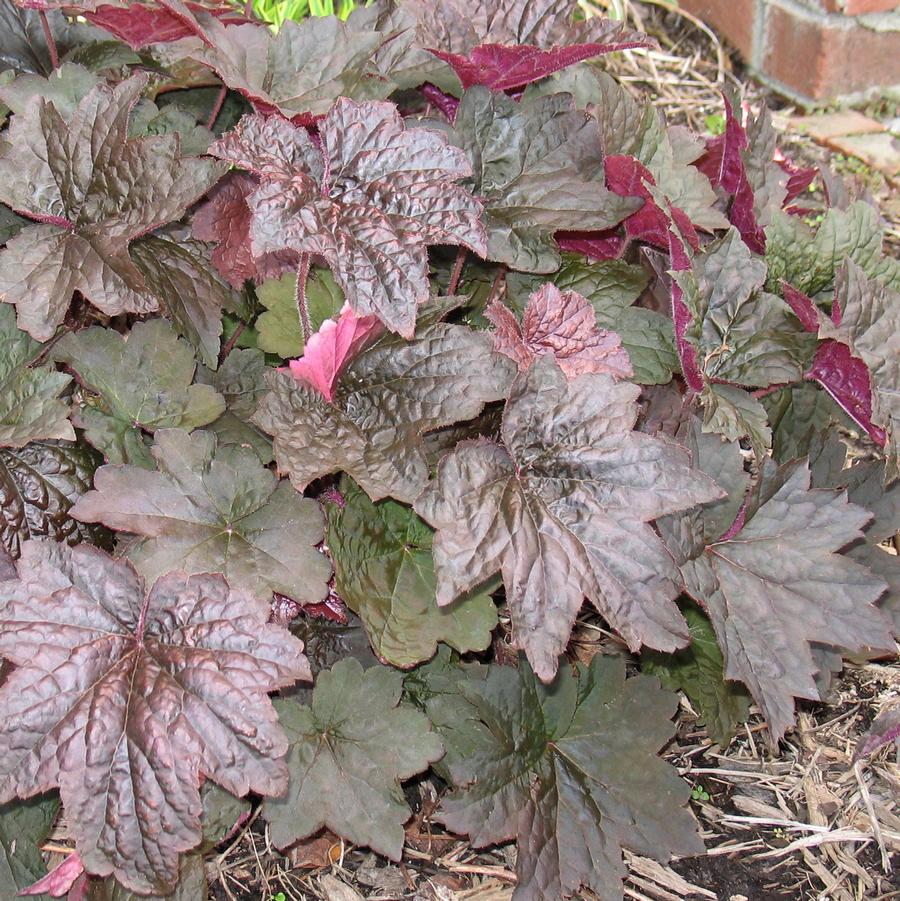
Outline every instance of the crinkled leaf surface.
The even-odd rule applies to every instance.
[[[374,504],[357,485],[345,477],[339,486],[345,504],[329,506],[327,541],[335,566],[335,591],[362,619],[376,654],[395,667],[407,668],[433,656],[440,640],[462,652],[485,649],[490,643],[491,633],[497,622],[496,606],[488,593],[478,592],[457,601],[449,607],[438,607],[435,600],[436,580],[432,555],[432,530],[409,508],[387,499]]]
[[[46,78],[41,75],[27,74],[20,75],[11,82],[0,87],[0,100],[15,114],[24,116],[28,104],[34,97],[39,96],[52,103],[64,120],[68,121],[80,103],[100,82],[99,77],[84,67],[73,63],[63,63],[60,67],[49,74]]]
[[[0,0],[0,70],[10,69],[23,73],[50,74],[53,68],[42,25],[37,9],[22,8],[10,0]],[[61,58],[85,39],[96,38],[98,33],[89,27],[71,24],[58,10],[47,10],[47,20]]]
[[[868,279],[861,268],[848,258],[838,274],[835,289],[835,301],[831,321],[823,316],[819,335],[844,345],[867,367],[871,382],[870,406],[872,422],[887,434],[888,478],[900,477],[900,455],[896,446],[900,440],[900,292],[892,291],[874,279]]]
[[[741,684],[727,680],[724,675],[724,658],[709,620],[697,608],[691,607],[682,611],[691,632],[691,645],[668,656],[654,651],[645,655],[642,661],[642,670],[658,677],[665,688],[673,691],[682,690],[699,716],[699,724],[705,725],[710,738],[722,747],[727,747],[738,728],[749,717],[750,697]]]
[[[91,488],[94,471],[102,461],[101,456],[88,447],[68,442],[33,442],[21,449],[0,449],[0,542],[15,556],[19,555],[21,543],[31,538],[50,538],[72,544],[85,540],[106,548],[112,545],[111,534],[104,527],[79,522],[71,517],[70,509],[77,499]]]
[[[437,530],[434,546],[438,604],[447,604],[499,571],[502,575],[511,616],[513,645],[524,649],[535,672],[547,682],[552,678],[585,595],[615,629],[635,650],[643,644],[669,651],[687,642],[688,630],[674,600],[678,576],[670,557],[648,522],[666,513],[719,497],[720,493],[712,480],[691,468],[683,447],[632,430],[637,417],[638,387],[603,375],[584,375],[570,382],[550,357],[541,357],[516,379],[504,412],[500,443],[484,440],[464,442],[440,461],[436,478],[416,504],[416,511]]]
[[[45,365],[33,368],[28,365],[38,356],[42,346],[16,327],[15,314],[11,307],[0,304],[0,447],[20,448],[29,443],[41,439],[75,439],[75,433],[68,419],[69,407],[59,396],[72,378]]]
[[[170,573],[148,590],[131,565],[84,544],[75,548],[44,541],[25,544],[18,566],[19,580],[0,584],[0,654],[16,666],[1,687],[6,716],[0,728],[0,796],[5,800],[42,793],[58,785],[76,848],[88,872],[114,876],[127,887],[142,894],[170,891],[177,880],[179,854],[201,841],[199,779],[201,772],[234,794],[281,794],[289,777],[282,759],[288,745],[266,694],[310,675],[301,644],[280,627],[267,625],[270,605],[228,587],[221,575]]]
[[[333,403],[283,371],[268,374],[269,392],[262,400],[252,421],[273,437],[278,470],[289,475],[296,489],[303,491],[312,480],[341,470],[352,476],[374,501],[388,495],[410,504],[419,495],[427,480],[427,466],[420,437],[426,432],[477,416],[485,403],[504,398],[514,367],[506,358],[492,352],[489,335],[460,326],[440,323],[422,328],[412,342],[388,336],[355,359],[338,385]]]
[[[344,97],[360,101],[385,99],[398,87],[374,62],[375,55],[391,34],[347,24],[335,16],[309,16],[298,22],[287,19],[275,34],[268,28],[255,23],[227,27],[205,13],[197,17],[204,25],[205,39],[190,38],[182,52],[196,61],[213,69],[226,85],[244,95],[262,114],[278,113],[285,118],[309,124],[326,113],[337,98]]]
[[[316,502],[302,497],[285,481],[279,481],[248,447],[217,448],[215,436],[203,430],[190,434],[178,428],[158,431],[151,453],[156,464],[155,472],[128,465],[107,465],[95,473],[95,489],[80,499],[71,514],[84,522],[102,522],[113,528],[134,533],[143,539],[129,549],[129,557],[144,577],[151,581],[169,570],[183,570],[191,573],[222,572],[231,586],[266,600],[274,590],[301,603],[318,602],[326,596],[330,567],[325,557],[314,548],[323,538],[323,518]]]
[[[642,269],[617,260],[611,260],[592,263],[565,253],[561,269],[548,277],[562,291],[575,291],[585,296],[594,308],[597,325],[619,335],[634,370],[634,381],[643,384],[667,383],[678,366],[671,318],[655,311],[632,305],[647,285],[649,275]],[[541,284],[542,278],[518,273],[509,273],[506,280],[508,301],[518,312],[524,312],[527,297]]]
[[[216,367],[218,359],[223,309],[234,309],[237,302],[236,294],[211,270],[209,257],[203,245],[196,241],[174,241],[152,236],[133,243],[131,252],[134,260],[143,274],[149,289],[158,297],[161,308],[172,322],[179,334],[186,338],[196,352],[198,359],[207,366]]]
[[[21,889],[26,888],[45,875],[47,871],[41,850],[41,846],[50,834],[59,808],[59,799],[55,795],[31,799],[25,802],[11,802],[0,806],[0,891],[3,897],[13,899]],[[42,894],[41,901],[46,901],[48,896]]]
[[[163,896],[155,894],[149,896],[135,893],[124,887],[112,877],[101,880],[93,879],[88,881],[86,901],[196,901],[207,896],[209,892],[203,854],[193,852],[183,856],[180,863],[178,883],[173,892]]]
[[[240,289],[248,278],[258,281],[279,278],[284,272],[297,269],[297,255],[290,251],[280,251],[255,257],[251,251],[251,238],[250,231],[252,215],[247,199],[259,186],[258,179],[245,173],[231,172],[208,192],[206,199],[198,206],[192,221],[193,236],[201,240],[217,244],[211,255],[212,262],[219,274],[235,288]]]
[[[456,181],[472,174],[466,155],[435,131],[405,127],[394,104],[339,99],[320,123],[321,149],[314,144],[307,131],[278,118],[244,117],[235,129],[211,147],[210,152],[259,176],[261,185],[248,199],[252,212],[251,247],[254,256],[282,250],[322,255],[357,315],[377,315],[391,329],[411,338],[418,306],[429,296],[427,244],[461,244],[483,255],[486,246],[480,219],[482,205]]]
[[[49,338],[63,319],[75,289],[109,316],[124,312],[145,313],[156,309],[158,303],[128,252],[129,241],[180,216],[222,175],[222,166],[215,161],[181,156],[178,138],[173,135],[128,139],[128,115],[146,83],[146,76],[137,75],[112,88],[100,84],[83,99],[67,122],[51,103],[40,100],[12,119],[0,165],[0,199],[16,211],[40,222],[18,233],[0,254],[0,299],[16,305],[19,325],[40,341]]]
[[[639,200],[619,198],[604,187],[603,155],[596,122],[576,108],[570,95],[560,94],[520,102],[478,86],[464,93],[449,138],[466,151],[472,163],[471,191],[484,203],[484,222],[488,237],[487,258],[527,272],[552,272],[560,266],[560,256],[552,235],[560,229],[603,230],[612,227],[641,205]]]
[[[445,798],[437,818],[453,831],[467,834],[476,848],[517,838],[518,842],[516,901],[558,901],[588,887],[606,901],[622,899],[623,848],[664,862],[673,854],[692,854],[702,849],[694,819],[686,807],[689,793],[686,783],[656,754],[675,732],[671,719],[677,706],[674,695],[661,690],[657,681],[644,675],[626,679],[624,659],[596,655],[589,668],[579,666],[575,675],[564,665],[552,685],[541,685],[524,661],[518,668],[493,666],[485,682],[465,681],[459,688],[486,728],[475,734],[474,749],[451,769],[457,789]]]
[[[218,447],[239,446],[252,448],[264,464],[270,463],[274,458],[271,441],[249,422],[265,389],[265,355],[258,348],[234,348],[216,371],[212,372],[204,367],[198,367],[197,381],[210,385],[223,396],[226,404],[225,413],[204,428],[216,434]]]
[[[900,291],[900,264],[894,259],[883,254],[883,230],[876,210],[865,201],[855,201],[846,210],[830,208],[814,231],[801,217],[784,214],[777,215],[767,229],[766,259],[769,269],[767,285],[771,291],[778,290],[783,281],[811,297],[832,287],[839,269],[845,258],[849,258],[864,271],[867,277],[876,279],[895,291]]]
[[[149,468],[153,465],[143,434],[162,428],[180,427],[190,429],[213,422],[225,409],[224,398],[208,385],[191,384],[197,365],[189,345],[178,336],[163,318],[135,324],[127,338],[114,330],[94,327],[64,336],[53,350],[54,358],[71,366],[84,386],[98,395],[98,403],[84,403],[75,415],[75,424],[85,429],[85,437],[112,462],[129,462]]]
[[[266,352],[276,354],[284,359],[300,357],[305,350],[296,297],[297,274],[295,270],[276,280],[265,281],[257,286],[257,297],[267,310],[258,317],[255,326],[258,333],[258,346]],[[317,331],[325,321],[340,313],[344,303],[343,294],[329,270],[311,270],[306,286],[306,300],[312,327]]]
[[[411,815],[399,782],[424,770],[443,753],[441,741],[422,712],[401,704],[402,674],[384,667],[363,668],[355,659],[345,659],[318,675],[310,706],[290,700],[276,701],[279,719],[290,740],[287,764],[292,777],[286,796],[265,800],[262,814],[269,822],[273,843],[282,848],[325,827],[357,845],[364,845],[395,860],[400,860],[404,837],[402,825]]]
[[[617,334],[598,327],[594,308],[584,296],[574,291],[561,291],[551,283],[547,283],[530,295],[521,325],[509,309],[497,300],[485,309],[485,315],[495,326],[493,337],[495,349],[515,361],[520,371],[527,369],[537,355],[548,354],[552,356],[569,379],[587,373],[607,373],[622,378],[630,378],[633,374],[630,359]]]
[[[811,653],[811,643],[855,649],[890,649],[892,642],[886,620],[874,605],[885,589],[885,583],[839,551],[860,538],[870,514],[835,491],[810,489],[810,472],[806,461],[778,468],[767,462],[761,481],[742,515],[720,536],[704,524],[704,513],[659,523],[668,546],[680,564],[686,590],[708,612],[725,657],[725,677],[744,682],[765,715],[774,742],[794,723],[794,697],[819,699],[814,676],[819,668]]]

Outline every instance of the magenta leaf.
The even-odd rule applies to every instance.
[[[486,318],[494,324],[494,346],[497,351],[511,358],[522,372],[527,369],[536,357],[545,354],[551,354],[569,379],[587,373],[607,373],[619,378],[630,378],[633,374],[631,363],[618,335],[597,326],[595,309],[587,299],[575,291],[561,292],[554,284],[546,283],[529,297],[521,326],[510,310],[498,301],[494,301],[485,311]]]
[[[383,327],[377,316],[357,316],[346,303],[337,321],[328,318],[306,344],[303,355],[300,359],[289,361],[289,370],[294,377],[319,391],[329,403],[333,402],[337,383],[346,368],[360,352],[376,340],[383,333]]]
[[[84,872],[83,864],[77,852],[72,852],[65,859],[46,875],[30,886],[17,893],[21,896],[33,896],[47,894],[54,898],[61,898],[67,894]]]
[[[605,261],[618,258],[621,254],[625,243],[623,238],[617,235],[603,233],[601,237],[597,233],[568,231],[559,231],[554,236],[560,250],[580,254],[591,260],[598,261]]]
[[[449,64],[457,74],[464,88],[481,85],[496,91],[514,91],[582,61],[611,52],[654,45],[652,39],[636,34],[632,34],[621,40],[604,43],[577,44],[546,49],[530,45],[485,43],[474,47],[466,56],[439,49],[431,49],[435,55]]]

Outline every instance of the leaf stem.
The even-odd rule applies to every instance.
[[[451,296],[455,294],[458,288],[465,263],[467,255],[467,248],[460,246],[455,260],[447,290],[447,295]]]
[[[39,16],[49,51],[52,68],[55,70],[59,67],[59,57],[58,50],[45,10],[39,10]]]
[[[254,17],[254,7],[253,0],[246,0],[244,12],[244,16],[249,19]]]
[[[224,83],[221,87],[206,123],[206,128],[211,131],[220,112],[227,94],[227,87]]]
[[[499,299],[505,286],[505,279],[507,271],[507,266],[501,263],[492,282],[489,294],[485,305],[487,306],[496,299]]]
[[[310,338],[312,331],[306,296],[306,287],[310,266],[310,255],[306,253],[301,253],[298,271],[295,297],[298,310],[305,349]]]
[[[246,327],[246,323],[241,320],[228,340],[221,350],[219,360],[220,364],[224,361],[233,349]]]

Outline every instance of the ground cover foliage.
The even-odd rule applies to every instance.
[[[900,265],[884,255],[877,211],[864,198],[836,190],[816,217],[803,198],[816,174],[781,159],[768,113],[752,115],[724,96],[725,133],[710,139],[667,125],[603,69],[604,53],[649,45],[644,36],[546,0],[465,3],[402,0],[270,29],[251,10],[178,0],[69,3],[0,0],[0,226],[0,895],[205,898],[204,856],[256,807],[280,849],[325,829],[398,861],[410,808],[402,783],[428,771],[447,788],[435,819],[479,847],[517,840],[517,899],[545,901],[590,888],[602,898],[622,898],[623,849],[661,860],[702,851],[686,784],[658,754],[671,737],[679,690],[723,744],[756,704],[775,744],[794,726],[796,699],[820,700],[843,657],[892,655],[900,626],[899,559],[884,546],[900,528]],[[566,653],[577,616],[592,616],[619,641],[623,653],[578,662]],[[49,875],[40,848],[61,814],[75,848]],[[366,635],[308,657],[303,643],[321,622]],[[850,460],[840,435],[856,431],[873,451]],[[888,721],[859,753],[897,735]]]

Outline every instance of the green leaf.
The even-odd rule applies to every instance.
[[[643,384],[660,384],[668,382],[678,367],[671,318],[654,311],[632,306],[647,285],[649,277],[644,269],[618,260],[590,263],[579,257],[563,255],[561,268],[549,278],[512,272],[507,275],[507,300],[521,315],[529,295],[545,281],[549,280],[563,291],[576,291],[590,301],[597,313],[597,326],[618,333],[628,353],[634,370],[634,381]]]
[[[346,505],[329,505],[327,539],[335,567],[335,590],[354,612],[361,616],[376,655],[392,665],[405,669],[433,656],[440,640],[462,652],[485,649],[490,643],[491,633],[497,622],[496,607],[489,594],[480,592],[459,600],[449,607],[438,607],[435,600],[436,580],[431,549],[433,531],[409,508],[387,499],[374,504],[352,480],[344,478],[339,486]]]
[[[131,249],[132,257],[146,279],[148,287],[159,299],[161,308],[172,322],[179,334],[186,338],[195,350],[200,361],[214,369],[218,362],[223,309],[233,310],[238,302],[236,293],[217,277],[204,246],[196,241],[184,240],[179,242],[152,236],[134,242]]]
[[[206,781],[201,789],[201,799],[203,806],[202,818],[203,841],[200,847],[204,850],[210,850],[222,841],[236,825],[241,817],[250,811],[251,805],[249,799],[237,797],[212,781]]]
[[[766,262],[769,268],[767,286],[769,290],[778,291],[783,280],[800,291],[811,296],[830,289],[834,284],[837,272],[845,258],[850,258],[869,278],[873,278],[895,291],[900,291],[900,262],[883,254],[883,232],[876,209],[865,201],[855,201],[845,210],[830,208],[814,231],[800,217],[783,213],[776,216],[766,230]]]
[[[422,445],[422,433],[475,417],[487,402],[504,397],[513,371],[510,360],[492,352],[490,335],[464,327],[439,323],[421,327],[412,342],[390,335],[359,355],[340,378],[333,404],[286,372],[268,372],[269,393],[263,398],[252,421],[273,437],[278,470],[289,475],[296,489],[303,491],[312,480],[342,470],[355,479],[374,501],[386,496],[410,503],[419,495],[427,480],[427,467]]]
[[[46,102],[51,102],[64,120],[69,120],[82,100],[100,83],[100,79],[82,66],[67,62],[45,77],[33,74],[22,74],[13,81],[0,87],[0,99],[14,114],[23,115],[28,104],[34,97],[42,97]]]
[[[43,796],[24,801],[16,800],[0,806],[0,897],[12,899],[17,896],[19,891],[28,887],[46,874],[47,870],[40,847],[49,835],[59,808],[59,798],[55,795]],[[48,895],[40,895],[38,901],[46,901]]]
[[[779,464],[805,457],[816,458],[837,421],[842,417],[842,412],[830,395],[815,383],[805,382],[783,388],[760,399],[772,428],[772,443],[773,457]]]
[[[17,557],[21,543],[31,538],[47,538],[72,544],[86,541],[111,550],[113,536],[102,526],[81,523],[70,516],[70,507],[91,488],[94,471],[102,462],[100,455],[88,447],[67,442],[33,442],[21,449],[0,449],[0,544]]]
[[[747,436],[758,458],[763,458],[771,444],[771,431],[765,409],[757,398],[741,388],[731,385],[714,383],[705,387],[701,395],[703,426],[705,431],[717,433],[727,440],[736,441]]]
[[[366,846],[394,860],[400,860],[404,838],[403,825],[411,814],[399,783],[424,770],[443,753],[442,743],[423,714],[401,704],[402,674],[381,666],[364,670],[356,660],[346,659],[318,676],[310,707],[288,700],[275,702],[281,725],[290,739],[287,764],[292,776],[286,796],[266,799],[262,808],[276,846],[283,848],[326,827],[355,844]]]
[[[596,123],[575,109],[571,96],[562,94],[519,102],[483,87],[474,87],[464,92],[452,129],[447,129],[450,140],[469,154],[474,172],[470,187],[484,205],[484,222],[488,235],[488,259],[528,272],[552,272],[560,266],[560,255],[552,235],[557,230],[604,230],[617,224],[641,205],[638,199],[617,197],[605,188],[602,150]]]
[[[296,273],[288,273],[278,279],[266,281],[256,287],[257,297],[266,309],[257,320],[258,346],[266,352],[275,354],[283,359],[296,358],[302,356],[304,345],[296,297]],[[306,288],[306,297],[313,331],[317,331],[323,322],[339,313],[344,302],[343,293],[328,270],[314,269],[310,273]]]
[[[190,113],[173,104],[160,108],[152,101],[143,97],[136,105],[132,113],[129,125],[129,137],[176,134],[180,137],[181,149],[185,155],[196,156],[205,154],[213,138],[212,132],[204,126],[198,124],[196,118]]]
[[[658,677],[665,688],[674,691],[683,691],[699,715],[698,723],[706,726],[710,738],[722,747],[727,747],[738,728],[749,716],[750,698],[742,684],[726,680],[724,676],[724,659],[710,622],[696,607],[690,606],[683,610],[691,635],[691,645],[671,655],[649,652],[642,657],[642,670]]]
[[[153,462],[144,440],[144,431],[152,433],[161,428],[181,427],[189,430],[214,421],[225,409],[225,399],[209,386],[191,384],[197,366],[189,345],[178,336],[163,318],[135,324],[127,338],[112,329],[94,327],[64,336],[53,350],[53,358],[66,363],[76,371],[82,384],[98,396],[95,403],[84,402],[75,416],[75,424],[85,429],[85,437],[112,462],[126,462],[150,468]]]
[[[0,304],[0,447],[22,447],[30,442],[42,439],[75,439],[75,433],[68,419],[69,405],[58,397],[71,381],[71,377],[46,366],[30,368],[29,364],[40,352],[42,346],[16,327],[14,310],[8,305]]]
[[[671,651],[687,642],[687,628],[676,604],[678,572],[649,522],[666,513],[716,499],[722,494],[711,479],[692,469],[683,447],[633,430],[637,415],[638,386],[603,375],[583,375],[569,382],[549,355],[540,357],[515,379],[505,408],[499,442],[482,439],[464,442],[439,462],[436,477],[415,504],[416,512],[438,530],[433,543],[439,604],[446,604],[475,588],[499,571],[502,575],[511,616],[513,646],[523,648],[534,669],[543,680],[551,680],[585,596],[634,650],[643,644]]]
[[[445,751],[444,756],[431,767],[447,782],[452,781],[451,770],[469,759],[483,742],[486,728],[479,718],[477,710],[462,696],[460,683],[470,680],[482,681],[487,677],[488,667],[475,663],[462,664],[448,646],[440,645],[433,659],[409,672],[404,679],[404,695],[407,700],[423,711],[441,737]]]
[[[197,371],[197,382],[210,385],[225,398],[226,411],[205,428],[217,436],[219,447],[239,446],[252,448],[263,464],[271,463],[274,457],[271,441],[249,422],[266,389],[264,376],[267,370],[264,353],[254,348],[234,348],[214,373],[200,365]]]
[[[217,448],[215,436],[203,430],[190,434],[180,429],[161,429],[150,452],[157,468],[153,471],[130,465],[106,465],[95,473],[95,489],[80,499],[71,514],[84,522],[102,522],[114,529],[131,532],[141,539],[129,548],[128,556],[149,583],[170,570],[223,573],[232,589],[241,590],[267,600],[274,590],[301,603],[315,603],[326,597],[330,566],[315,546],[323,539],[323,518],[317,503],[298,494],[287,482],[276,479],[250,448],[236,447]]]
[[[656,753],[674,733],[675,696],[660,689],[657,680],[643,675],[626,680],[624,659],[596,655],[588,668],[579,666],[575,674],[564,664],[552,685],[541,685],[524,661],[518,668],[493,666],[485,682],[465,681],[459,688],[484,725],[473,751],[452,768],[456,789],[445,799],[437,818],[453,831],[468,835],[475,848],[514,839],[518,840],[516,901],[557,901],[587,887],[606,899],[622,898],[620,881],[625,875],[623,848],[665,862],[673,854],[693,854],[702,849],[694,819],[685,806],[690,789]]]

